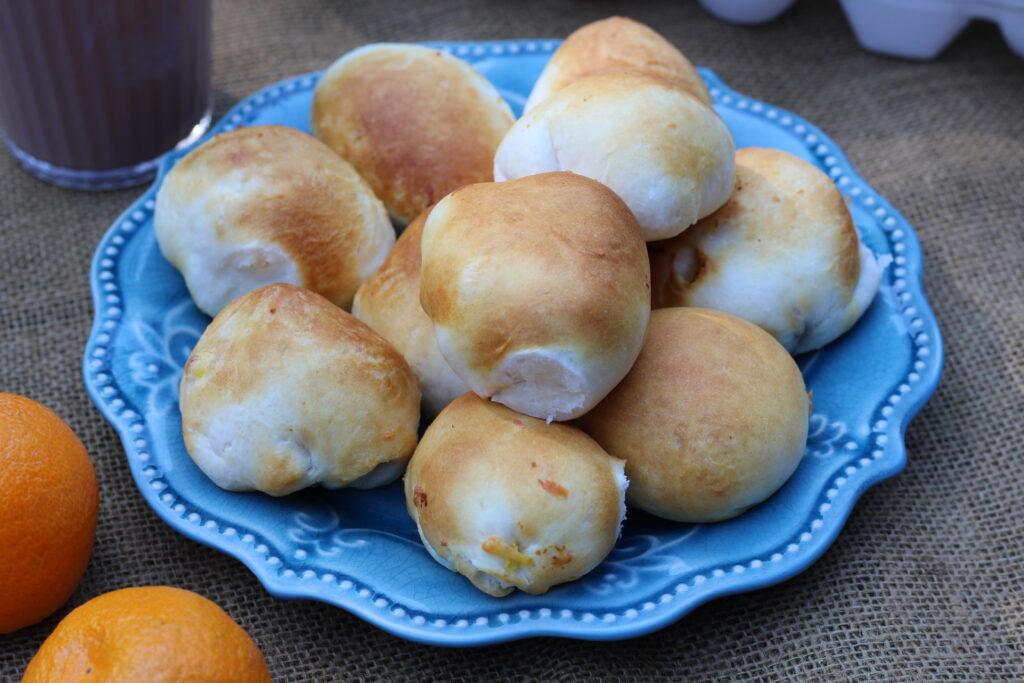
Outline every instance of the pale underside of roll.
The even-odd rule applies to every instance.
[[[733,187],[734,144],[730,132],[718,115],[688,90],[652,75],[637,72],[615,71],[588,76],[565,86],[522,116],[503,139],[494,160],[494,178],[499,181],[552,171],[570,171],[597,180],[617,193],[635,214],[647,241],[673,237],[721,206],[728,199]]]
[[[851,328],[871,303],[879,287],[882,272],[891,257],[875,255],[862,244],[842,194],[828,176],[811,164],[780,150],[747,147],[736,152],[737,189],[725,206],[676,238],[648,245],[651,256],[654,306],[700,306],[726,311],[757,324],[777,338],[793,354],[821,348]]]

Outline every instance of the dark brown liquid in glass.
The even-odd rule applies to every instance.
[[[3,0],[0,4],[0,124],[8,141],[35,159],[68,169],[102,170],[123,168],[156,158],[187,137],[210,110],[210,0]]]

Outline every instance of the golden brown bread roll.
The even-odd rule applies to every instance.
[[[404,356],[418,379],[422,395],[424,414],[435,415],[458,396],[468,391],[468,387],[450,368],[439,350],[431,321],[420,305],[421,258],[420,241],[428,209],[419,215],[404,231],[385,261],[373,276],[357,290],[353,306],[353,314],[387,339]]]
[[[578,578],[597,566],[612,549],[625,514],[624,491],[626,487],[622,461],[608,455],[594,441],[572,425],[546,423],[467,393],[444,409],[427,430],[414,455],[405,478],[406,505],[430,554],[442,565],[467,577],[477,588],[493,596],[503,596],[518,588],[532,594],[545,593],[551,586]]]
[[[862,245],[842,194],[827,175],[809,163],[779,149],[747,148],[736,151],[736,190],[722,208],[676,238],[649,244],[652,272],[654,307],[697,306],[726,311],[755,323],[776,337],[792,354],[821,348],[851,327],[872,302],[889,257],[878,258]]]
[[[599,405],[575,422],[611,454],[626,459],[626,474],[630,481],[627,499],[631,505],[667,519],[688,522],[711,522],[733,517],[767,498],[786,481],[798,465],[806,444],[808,425],[808,397],[801,373],[790,355],[775,339],[753,324],[722,312],[692,308],[667,308],[653,311],[644,347],[630,373]]]
[[[569,173],[549,173],[507,182],[470,185],[451,193],[432,209],[423,229],[421,304],[433,323],[439,347],[452,370],[474,391],[526,414],[550,420],[568,420],[588,410],[625,375],[639,351],[649,315],[649,267],[642,235],[631,212],[613,192],[595,181]]]
[[[350,165],[313,137],[285,125],[242,127],[216,136],[182,158],[166,176],[157,194],[154,219],[155,233],[163,254],[182,274],[197,307],[212,317],[233,299],[260,286],[283,281],[310,289],[347,309],[359,285],[377,269],[396,239],[382,204]]]
[[[399,477],[416,444],[420,396],[415,377],[401,355],[385,340],[360,321],[315,293],[287,284],[271,284],[234,300],[212,321],[196,345],[186,365],[179,389],[185,447],[195,462],[218,486],[232,491],[258,490],[278,497],[317,483],[332,488],[349,485],[366,488],[387,483]]]
[[[494,178],[499,181],[552,171],[569,171],[593,178],[618,193],[635,215],[647,240],[665,239],[676,235],[723,204],[733,189],[734,144],[730,132],[718,115],[687,90],[653,75],[637,72],[606,72],[582,78],[558,91],[520,118],[501,142],[494,161]]]
[[[429,205],[463,184],[492,181],[492,166],[495,149],[515,118],[495,88],[470,65],[444,52],[423,46],[385,43],[363,46],[341,57],[324,73],[315,90],[311,118],[313,133],[348,161],[365,178],[395,220],[405,225]]]
[[[553,55],[533,87],[525,107],[526,111],[567,85],[586,76],[610,70],[635,70],[649,73],[688,89],[706,105],[711,106],[710,95],[705,84],[691,63],[682,53],[655,31],[646,25],[628,18],[615,16],[587,24],[570,34]]]

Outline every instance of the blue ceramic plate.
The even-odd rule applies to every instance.
[[[604,563],[583,579],[535,597],[519,592],[501,599],[488,597],[428,557],[405,510],[400,484],[372,491],[314,489],[278,499],[260,494],[228,493],[211,484],[186,455],[180,432],[177,386],[185,360],[209,320],[194,307],[181,277],[163,258],[154,239],[152,219],[156,189],[181,152],[167,156],[155,184],[114,223],[99,245],[90,271],[96,319],[84,356],[84,378],[92,398],[121,435],[136,485],[157,514],[181,533],[239,558],[275,596],[321,600],[341,607],[390,632],[409,639],[441,645],[477,645],[546,634],[587,639],[619,639],[643,634],[671,623],[713,597],[767,586],[799,573],[820,556],[836,536],[859,496],[871,485],[900,471],[905,464],[904,429],[938,383],[942,359],[940,335],[921,288],[922,261],[918,242],[908,223],[858,175],[835,144],[814,126],[792,114],[729,90],[714,73],[704,70],[716,107],[740,146],[760,145],[784,149],[822,168],[849,198],[855,222],[871,250],[893,255],[877,299],[855,328],[824,350],[798,358],[814,400],[808,447],[796,474],[773,498],[734,520],[713,525],[677,525],[632,510],[616,547]],[[473,64],[496,85],[518,113],[557,41],[511,42],[436,44]],[[211,135],[244,125],[279,123],[306,130],[316,73],[280,82],[242,101],[212,130]]]

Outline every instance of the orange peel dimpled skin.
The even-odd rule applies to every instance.
[[[214,602],[194,592],[166,586],[143,586],[115,590],[91,599],[68,614],[44,642],[27,667],[21,683],[65,683],[95,681],[144,681],[148,683],[172,683],[180,681],[203,683],[270,683],[271,679],[263,654],[248,633]]]
[[[98,483],[91,459],[81,441],[56,413],[34,400],[14,394],[0,393],[0,634],[12,632],[43,620],[64,604],[74,592],[87,568],[95,537],[99,507]]]

